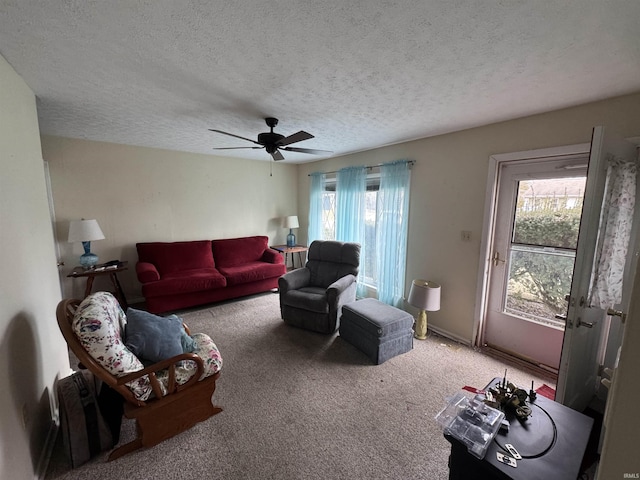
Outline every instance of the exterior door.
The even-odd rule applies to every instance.
[[[587,171],[588,155],[584,153],[543,158],[534,158],[501,164],[498,173],[498,189],[494,220],[494,231],[483,341],[489,346],[555,371],[559,368],[567,309],[567,298],[571,287]]]
[[[583,411],[595,395],[600,363],[599,352],[603,342],[602,333],[602,325],[607,315],[607,311],[590,307],[587,301],[598,240],[598,232],[606,179],[607,159],[611,156],[629,161],[636,161],[636,149],[635,145],[605,133],[604,127],[596,127],[593,132],[583,212],[576,255],[576,263],[571,290],[556,394],[556,400],[577,410]],[[621,308],[628,312],[628,297]],[[628,272],[625,278],[635,278],[634,272]],[[635,262],[628,262],[627,266],[635,267]],[[635,239],[631,238],[631,245],[635,245]],[[632,254],[633,248],[630,247],[628,255]],[[632,291],[633,286],[628,286],[627,290]]]

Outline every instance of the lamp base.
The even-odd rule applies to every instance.
[[[414,337],[419,340],[425,340],[427,337],[427,315],[425,310],[421,310],[417,319],[416,320],[414,330]]]
[[[80,265],[85,269],[89,269],[94,267],[98,262],[98,256],[95,254],[90,252],[88,253],[84,253],[84,254],[80,256]]]
[[[290,232],[288,236],[287,237],[287,247],[294,247],[296,244],[296,238],[291,229],[290,228]]]

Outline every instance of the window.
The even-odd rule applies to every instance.
[[[367,188],[365,204],[365,240],[367,247],[365,250],[364,267],[365,276],[364,280],[366,285],[373,288],[377,288],[376,241],[376,236],[378,213],[378,192],[380,184],[380,177],[379,173],[372,173],[367,176]],[[336,203],[336,179],[334,177],[326,180],[324,193],[322,199],[322,223],[323,239],[328,240],[335,240],[336,236],[336,225],[335,221]]]
[[[311,174],[309,222],[309,240],[338,240],[361,243],[360,266],[357,287],[357,296],[373,296],[390,305],[400,305],[404,296],[410,179],[410,168],[413,162],[409,160],[398,160],[371,167],[360,166],[343,168],[331,176],[318,172]]]

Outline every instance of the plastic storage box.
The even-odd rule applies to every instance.
[[[458,393],[449,399],[447,404],[435,417],[442,428],[444,433],[450,435],[466,445],[469,452],[479,459],[483,459],[491,442],[496,435],[505,416],[503,412],[488,406],[483,401],[485,397],[481,395],[477,395],[471,399],[462,393]]]

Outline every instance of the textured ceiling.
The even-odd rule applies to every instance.
[[[442,0],[268,0],[137,0],[0,0],[0,52],[37,95],[41,131],[46,134],[210,154],[213,147],[252,146],[248,142],[208,131],[209,127],[252,138],[267,130],[263,117],[274,116],[281,120],[275,132],[287,135],[304,129],[317,137],[294,146],[331,150],[338,155],[496,122],[624,94],[640,91],[640,0]],[[224,155],[267,160],[271,157],[263,150],[220,151]],[[287,162],[311,161],[327,157],[284,152]]]

